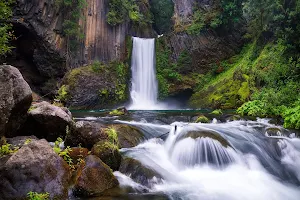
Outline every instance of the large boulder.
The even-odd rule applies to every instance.
[[[105,131],[105,126],[99,123],[86,121],[78,121],[72,129],[72,130],[70,134],[66,136],[65,143],[68,146],[74,147],[80,145],[83,147],[90,149],[92,148],[94,144],[102,140],[106,140],[108,137]]]
[[[113,125],[113,127],[116,131],[118,136],[119,146],[121,148],[128,148],[136,146],[142,141],[144,140],[144,136],[142,132],[136,128],[132,126],[124,124],[116,124],[118,125]]]
[[[98,157],[106,164],[112,169],[116,171],[117,170],[119,169],[121,161],[121,155],[119,151],[118,146],[115,145],[117,144],[114,144],[108,141],[100,141],[94,145],[91,152],[92,152],[92,154],[97,156]]]
[[[1,65],[0,68],[0,115],[1,113],[0,120],[0,136],[5,135],[10,136],[14,136],[14,134],[21,126],[25,122],[26,118],[27,111],[31,105],[32,99],[32,92],[29,86],[22,76],[18,69],[12,66],[8,65]]]
[[[74,194],[77,196],[92,196],[103,193],[107,190],[115,187],[118,186],[118,182],[114,175],[113,175],[111,170],[106,164],[101,161],[101,159],[93,155],[89,155],[85,160],[85,166],[81,169],[79,173],[80,175],[77,180],[74,187]]]
[[[30,135],[34,135],[40,138],[44,138],[50,141],[55,141],[59,137],[64,137],[69,131],[73,125],[72,114],[65,108],[61,108],[44,101],[40,103],[34,104],[28,114],[28,118],[24,128],[21,130],[21,134]]]
[[[50,194],[50,198],[62,199],[66,199],[68,195],[68,187],[70,179],[70,174],[68,165],[61,157],[56,154],[46,140],[34,140],[27,144],[26,144],[15,153],[5,162],[0,164],[0,175],[1,179],[0,184],[0,192],[2,199],[25,199],[28,192],[32,191],[40,193],[48,192]]]
[[[142,163],[135,159],[128,157],[126,157],[126,158],[122,160],[121,165],[119,171],[124,174],[129,175],[131,179],[132,179],[136,182],[141,184],[142,185],[147,186],[151,186],[151,181],[154,177],[155,178],[158,180],[162,178],[162,176],[151,169],[147,167],[142,165]]]

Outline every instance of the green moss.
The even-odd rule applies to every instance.
[[[209,119],[203,115],[202,115],[200,116],[199,116],[195,122],[196,123],[209,123]]]
[[[109,111],[109,115],[118,116],[126,114],[124,112],[124,111],[116,109],[114,110],[110,112]]]
[[[218,115],[222,115],[223,113],[221,109],[218,109],[213,111],[209,114]]]
[[[50,194],[48,193],[39,193],[30,191],[30,192],[27,193],[27,199],[30,200],[48,200],[50,198]]]

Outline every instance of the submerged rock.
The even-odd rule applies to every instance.
[[[8,65],[1,65],[0,68],[0,115],[1,113],[0,122],[0,136],[5,135],[9,137],[13,137],[17,131],[26,120],[27,112],[31,104],[32,100],[32,92],[29,86],[22,76],[18,69],[12,66]]]
[[[36,141],[33,141],[25,145],[15,153],[4,163],[0,163],[0,175],[1,179],[0,184],[0,192],[2,199],[25,199],[28,192],[33,191],[40,193],[48,192],[50,194],[50,198],[62,199],[66,199],[68,195],[68,186],[70,178],[69,168],[66,162],[58,155],[54,151],[46,140],[40,140]]]
[[[102,140],[106,140],[108,138],[106,133],[105,132],[105,126],[102,124],[94,122],[82,121],[78,121],[72,129],[70,134],[67,135],[65,140],[65,144],[68,146],[74,147],[80,145],[83,147],[90,149],[94,146],[93,145]]]
[[[142,163],[132,158],[126,157],[123,161],[122,159],[121,165],[119,171],[124,174],[129,175],[131,179],[132,179],[136,182],[139,183],[144,186],[151,186],[152,183],[150,182],[154,179],[161,179],[161,177],[158,173],[153,170],[142,165]]]
[[[98,157],[106,164],[112,169],[116,171],[117,170],[119,169],[121,161],[121,155],[119,151],[118,146],[108,141],[100,141],[94,145],[91,152],[92,152],[92,154],[97,156]]]
[[[113,126],[113,127],[116,131],[118,136],[119,143],[119,147],[122,148],[128,148],[136,146],[142,141],[144,140],[144,136],[142,132],[136,128],[132,126],[123,124],[118,124]]]
[[[101,161],[101,159],[93,155],[89,155],[85,160],[86,165],[83,168],[75,184],[74,189],[73,191],[76,196],[87,196],[85,197],[98,195],[100,194],[107,190],[115,187],[118,186],[118,182],[114,175],[113,175],[111,170],[106,164]]]
[[[43,101],[44,102],[38,103],[33,105],[31,110],[28,114],[28,119],[25,126],[22,130],[22,134],[34,135],[40,138],[44,138],[50,141],[55,141],[59,137],[64,138],[69,131],[73,125],[72,114],[65,108],[61,108],[53,105],[47,102]]]

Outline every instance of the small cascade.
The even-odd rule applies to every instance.
[[[145,186],[150,193],[165,194],[172,200],[237,200],[242,199],[246,200],[259,199],[298,200],[300,195],[299,184],[300,186],[300,142],[299,138],[282,136],[278,137],[269,136],[264,133],[266,129],[271,130],[277,128],[265,122],[243,121],[236,121],[225,123],[198,124],[177,122],[170,125],[157,125],[139,122],[125,122],[138,127],[145,132],[152,131],[154,138],[145,141],[134,148],[122,149],[122,152],[127,156],[137,160],[145,167],[153,172],[157,176],[151,179],[151,184]],[[135,183],[129,174],[133,173],[129,171],[125,174],[116,173],[123,186],[130,186],[141,192],[141,186]],[[163,134],[166,129],[169,129],[169,134],[165,141],[158,136]]]
[[[154,109],[157,107],[158,87],[156,78],[155,61],[155,39],[147,39],[143,38],[133,37],[132,64],[131,62],[132,78],[132,83],[130,95],[131,95],[131,104],[128,109],[139,110],[145,110]]]

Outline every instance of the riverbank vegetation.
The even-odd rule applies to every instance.
[[[225,69],[221,74],[214,74],[213,70],[203,76],[203,80],[193,96],[190,102],[192,106],[197,107],[233,108],[238,108],[237,112],[242,115],[246,115],[266,117],[271,116],[279,116],[283,117],[285,121],[284,126],[288,128],[300,128],[299,108],[300,106],[300,54],[299,52],[300,48],[299,37],[300,31],[298,23],[300,19],[300,5],[298,1],[270,1],[264,2],[252,0],[246,0],[243,5],[243,9],[247,24],[247,31],[244,37],[248,41],[241,53],[225,61],[215,63]]]

